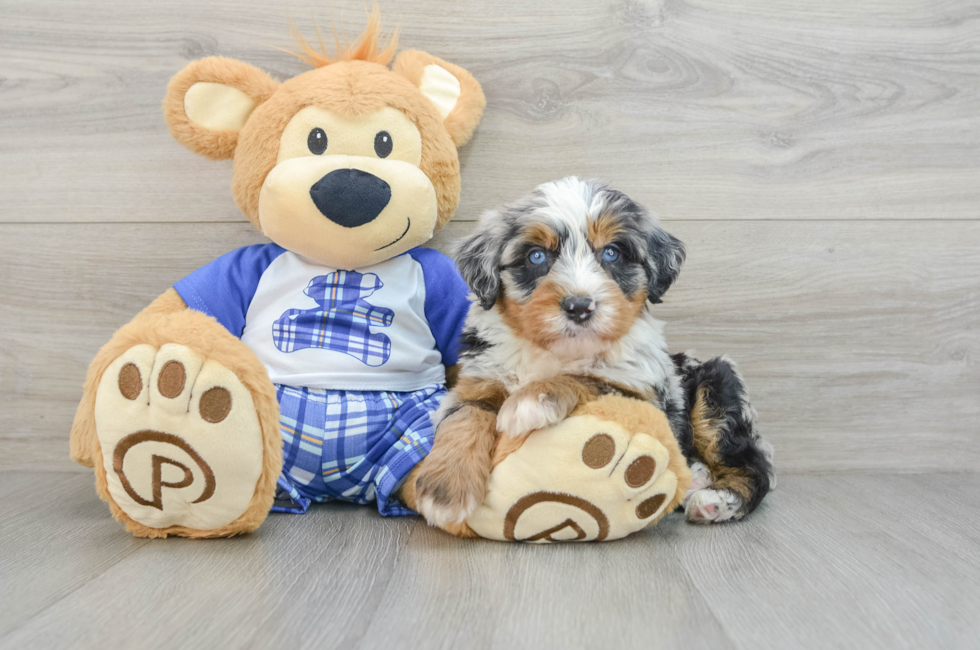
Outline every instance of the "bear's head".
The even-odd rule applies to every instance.
[[[234,158],[232,190],[237,205],[259,230],[282,247],[327,266],[348,270],[377,263],[424,243],[451,218],[459,201],[460,175],[457,148],[466,143],[481,118],[486,101],[480,86],[466,70],[420,51],[404,51],[394,58],[394,38],[383,49],[379,47],[380,19],[376,10],[358,41],[331,58],[300,41],[306,56],[298,55],[316,68],[281,83],[257,68],[234,59],[211,57],[192,62],[170,81],[163,107],[172,135],[187,148],[215,160]]]

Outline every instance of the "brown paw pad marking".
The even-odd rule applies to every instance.
[[[206,391],[201,397],[199,407],[200,414],[203,419],[211,423],[217,423],[223,421],[231,411],[232,405],[231,393],[226,389],[222,387],[213,387]]]
[[[599,469],[606,466],[613,460],[615,453],[615,443],[610,435],[603,433],[598,433],[590,438],[583,447],[582,458],[584,464],[593,469]],[[656,461],[652,456],[642,455],[633,460],[625,472],[624,477],[626,484],[632,488],[639,488],[648,483],[655,473],[657,466]],[[656,513],[666,499],[666,494],[657,494],[643,501],[636,508],[636,516],[641,519],[647,519]]]
[[[223,387],[217,386],[209,389],[202,395],[199,404],[200,417],[210,423],[219,423],[228,416],[232,408],[232,399],[230,391]],[[174,399],[182,393],[186,382],[186,370],[181,362],[171,359],[162,368],[158,378],[158,389],[161,395],[169,399]],[[126,363],[119,372],[118,385],[120,393],[128,400],[136,400],[142,391],[142,376],[138,367],[133,363]]]
[[[133,363],[126,363],[119,372],[118,383],[120,393],[128,400],[136,400],[142,391],[142,376],[137,366]]]
[[[649,518],[659,510],[666,498],[666,494],[658,494],[645,500],[638,505],[636,509],[636,514],[638,518],[643,519]]]
[[[612,460],[615,453],[615,443],[610,435],[603,433],[599,433],[590,438],[583,447],[582,454],[582,459],[585,465],[593,469],[599,469],[609,464]]]
[[[175,360],[170,360],[164,364],[158,378],[158,389],[161,395],[167,398],[175,398],[180,395],[183,390],[186,379],[186,372],[182,363]]]
[[[599,469],[606,466],[612,461],[615,454],[615,443],[610,435],[604,433],[600,433],[591,437],[585,444],[582,451],[582,459],[584,464],[593,469]],[[632,461],[625,473],[625,481],[630,488],[639,488],[646,484],[653,476],[656,470],[656,460],[650,455],[641,455]]]
[[[637,458],[630,464],[625,473],[625,481],[630,487],[635,488],[641,487],[649,481],[654,474],[656,469],[656,462],[654,458],[648,455],[644,455]]]

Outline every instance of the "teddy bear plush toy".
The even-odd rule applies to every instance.
[[[232,193],[241,211],[272,242],[233,250],[175,283],[112,337],[91,363],[71,434],[71,458],[95,470],[97,492],[128,530],[140,537],[225,537],[256,530],[271,511],[304,513],[312,501],[342,500],[375,504],[382,515],[411,514],[414,507],[414,482],[406,480],[433,445],[432,415],[446,391],[446,368],[456,363],[460,332],[470,305],[467,288],[450,258],[422,247],[453,215],[461,193],[457,148],[468,142],[486,102],[480,86],[466,70],[420,51],[395,52],[395,42],[379,45],[380,19],[376,9],[360,39],[331,57],[300,40],[303,58],[315,68],[281,83],[255,67],[233,59],[212,57],[193,62],[171,79],[162,108],[174,139],[192,151],[215,160],[234,158]],[[520,449],[497,449],[489,499],[460,534],[515,540],[613,539],[649,524],[683,496],[683,461],[662,415],[648,405],[612,397],[585,406],[552,430],[539,432]],[[650,433],[636,448],[655,456],[660,471],[649,477],[633,495],[613,494],[622,448],[641,429]],[[629,496],[649,493],[646,506],[625,508]]]
[[[71,434],[72,459],[95,469],[97,491],[128,530],[143,537],[218,537],[253,531],[272,510],[304,512],[311,501],[338,499],[376,504],[383,515],[410,513],[397,492],[407,473],[426,455],[434,436],[429,416],[445,393],[446,367],[455,363],[459,332],[468,309],[467,290],[451,259],[434,250],[419,248],[451,219],[461,194],[457,148],[468,142],[486,102],[479,83],[464,69],[417,50],[395,54],[395,42],[379,45],[380,19],[376,9],[360,39],[331,57],[301,42],[302,55],[315,69],[280,83],[255,67],[233,59],[213,57],[192,62],[171,80],[162,106],[173,137],[192,151],[216,160],[234,158],[232,193],[240,209],[271,242],[235,250],[181,279],[114,335],[91,363]]]

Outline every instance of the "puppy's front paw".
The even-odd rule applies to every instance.
[[[416,488],[417,508],[429,524],[441,528],[462,524],[473,513],[484,498],[486,486],[486,476],[481,477],[469,475],[458,467],[440,464],[440,466],[423,468],[417,479]]]
[[[559,402],[546,393],[515,393],[504,402],[497,416],[497,430],[506,435],[514,437],[523,437],[535,430],[547,427],[559,422],[567,415],[560,407]]]

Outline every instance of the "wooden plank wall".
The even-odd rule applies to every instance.
[[[571,174],[604,177],[660,214],[667,228],[688,244],[689,262],[660,310],[673,346],[709,355],[728,353],[740,362],[782,471],[972,470],[980,460],[980,12],[970,0],[830,0],[817,4],[786,0],[572,1],[384,1],[386,24],[400,27],[402,46],[426,50],[470,69],[483,84],[489,101],[484,123],[462,156],[464,190],[456,219],[433,243],[439,248],[468,231],[480,210],[521,195],[540,182]],[[239,214],[229,194],[230,165],[193,157],[170,139],[159,109],[168,78],[192,59],[208,55],[238,56],[285,79],[306,66],[270,46],[290,47],[288,17],[311,36],[310,8],[328,29],[331,14],[353,35],[364,25],[363,2],[218,1],[36,2],[4,0],[0,3],[0,462],[0,469],[31,465],[51,471],[69,470],[67,434],[87,362],[113,331],[174,280],[229,249],[264,240]]]

